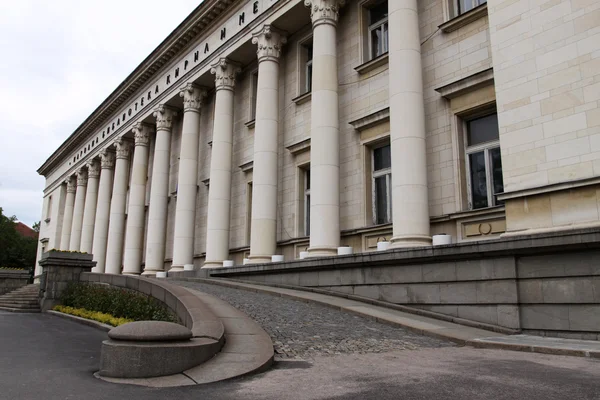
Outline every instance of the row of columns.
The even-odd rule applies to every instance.
[[[123,274],[141,274],[145,219],[145,204],[150,138],[156,128],[156,133],[147,229],[144,275],[153,275],[164,269],[171,134],[177,111],[161,104],[155,111],[156,127],[140,122],[133,127],[134,146],[126,225],[125,212],[132,143],[122,137],[115,144],[116,154],[103,150],[99,162],[93,161],[77,173],[77,179],[68,179],[61,245],[63,249],[92,252],[97,263],[96,272],[119,273],[123,264]],[[416,0],[389,1],[390,51],[390,99],[392,163],[393,247],[426,245],[430,242],[425,153],[425,133],[418,18]],[[337,23],[343,0],[304,0],[310,8],[313,27],[313,68],[311,122],[311,229],[309,257],[335,255],[340,244],[339,183],[340,178],[337,43]],[[249,263],[269,262],[277,247],[277,211],[279,96],[279,60],[286,37],[284,32],[267,25],[253,34],[253,43],[257,45],[258,71],[256,122],[254,146],[254,172],[250,250]],[[240,65],[222,57],[210,68],[215,77],[216,91],[208,205],[205,267],[220,267],[229,254],[235,76],[241,71]],[[188,82],[180,91],[184,106],[174,236],[172,270],[180,270],[193,263],[197,186],[200,113],[207,90]]]

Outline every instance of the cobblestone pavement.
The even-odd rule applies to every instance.
[[[194,289],[216,296],[242,311],[259,323],[272,338],[276,355],[280,359],[301,359],[305,360],[325,355],[379,353],[402,350],[413,350],[421,348],[453,347],[452,343],[412,333],[400,328],[388,326],[365,318],[317,304],[302,302],[265,293],[259,293],[238,289],[196,282],[170,281],[175,284]]]

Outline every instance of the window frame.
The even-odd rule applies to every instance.
[[[256,120],[257,103],[258,81],[258,69],[250,71],[250,79],[249,102],[250,100],[249,109],[249,117],[248,122]]]
[[[465,11],[461,11],[461,0],[450,0],[450,18],[455,18],[465,14],[482,5],[488,2],[486,0],[466,0],[471,2],[471,8]]]
[[[310,167],[303,169],[303,198],[304,216],[303,214],[304,222],[303,230],[305,236],[310,236],[310,211],[311,191],[311,187],[309,183],[310,181]]]
[[[392,183],[391,178],[392,174],[391,161],[391,143],[387,142],[384,142],[370,147],[371,159],[371,187],[372,197],[371,195],[372,203],[372,219],[373,225],[383,225],[392,223],[393,214],[392,205]],[[386,177],[386,195],[387,199],[386,222],[378,223],[377,195],[376,184],[376,179],[382,177]],[[375,150],[376,150],[390,145],[390,167],[378,170],[375,170]]]
[[[254,181],[250,180],[246,182],[246,237],[246,241],[247,245],[250,245],[251,236],[252,216],[252,206],[253,186],[253,182]]]
[[[368,60],[372,60],[385,54],[389,52],[389,23],[388,25],[389,16],[377,21],[373,23],[371,21],[371,9],[379,3],[377,2],[369,4],[363,4],[362,6],[367,14],[368,24],[367,33],[367,37],[369,52],[369,56]],[[385,51],[383,51],[379,54],[375,55],[374,53],[372,37],[373,32],[378,29],[384,27],[384,26],[388,28],[384,31],[388,33],[386,35],[382,35],[382,44],[384,45]]]
[[[313,61],[312,53],[310,53],[310,61],[308,49],[313,49],[313,36],[312,31],[300,39],[297,44],[297,65],[298,83],[297,90],[298,96],[307,95],[312,92],[312,73],[311,76],[310,84],[307,78],[309,69],[312,69]]]
[[[500,142],[499,137],[495,140],[482,143],[475,145],[469,146],[468,141],[468,123],[474,120],[495,114],[497,114],[497,110],[491,110],[488,112],[475,115],[461,119],[462,127],[462,139],[464,144],[465,164],[466,169],[467,197],[467,206],[469,210],[479,210],[498,206],[503,204],[497,201],[496,195],[501,193],[493,193],[493,186],[492,164],[490,155],[490,151],[500,147]],[[487,207],[474,208],[473,201],[473,185],[471,173],[470,155],[484,151],[484,157],[486,182],[487,202]]]

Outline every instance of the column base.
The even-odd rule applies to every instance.
[[[128,272],[124,271],[120,274],[125,275],[136,276],[140,276],[140,272]]]
[[[321,246],[312,246],[307,249],[308,253],[307,258],[322,257],[328,257],[337,256],[338,252],[337,247]]]
[[[183,265],[174,265],[167,271],[170,272],[180,272],[184,271],[184,269]]]
[[[144,270],[144,272],[140,275],[145,276],[155,276],[157,272],[164,272],[164,270]]]
[[[205,261],[201,269],[208,269],[223,268],[223,261]]]
[[[260,264],[271,263],[272,261],[271,255],[249,255],[248,258],[248,264]]]
[[[407,248],[432,246],[432,240],[431,236],[423,235],[401,235],[399,236],[393,236],[390,242],[389,250],[394,249]]]

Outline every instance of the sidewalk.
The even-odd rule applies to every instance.
[[[600,342],[596,341],[576,340],[542,337],[527,335],[508,335],[414,314],[380,306],[340,297],[300,290],[253,284],[229,280],[219,279],[189,278],[169,278],[174,280],[203,282],[246,290],[266,293],[298,300],[317,303],[352,313],[384,323],[400,327],[424,335],[448,340],[459,344],[472,346],[478,348],[489,348],[560,355],[600,358]]]

